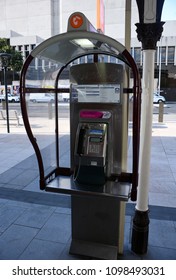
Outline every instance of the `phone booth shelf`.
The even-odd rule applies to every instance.
[[[140,118],[140,79],[135,62],[123,45],[111,38],[98,33],[82,13],[73,13],[68,20],[68,32],[53,37],[43,42],[33,50],[26,60],[21,73],[20,87],[22,115],[27,134],[35,151],[38,162],[40,181],[40,190],[71,195],[72,237],[70,253],[88,256],[92,258],[107,259],[117,259],[118,254],[123,254],[125,209],[126,203],[130,198],[135,202],[137,194]],[[127,159],[129,138],[128,134],[129,126],[129,106],[128,97],[129,93],[133,93],[133,123],[132,130],[133,148],[132,171],[127,173]],[[36,93],[51,94],[55,101],[48,105],[48,109],[53,111],[47,116],[47,104],[38,105],[29,103],[30,95]],[[70,95],[69,101],[66,105],[69,109],[68,130],[64,135],[60,125],[65,129],[65,119],[61,116],[64,105],[59,98],[64,92]],[[131,69],[134,81],[132,90],[126,87],[127,82],[125,78],[126,67]],[[107,63],[98,61],[100,57],[106,57],[115,58],[118,63]],[[63,76],[66,69],[69,73],[69,86],[63,85]],[[34,107],[44,113],[37,117],[34,113]],[[85,63],[90,57],[94,58],[92,63]],[[79,27],[75,25],[75,16],[79,21]],[[43,126],[40,134],[37,128]],[[67,154],[67,160],[63,157]],[[80,63],[83,59],[84,63]]]

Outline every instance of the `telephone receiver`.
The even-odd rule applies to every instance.
[[[86,133],[86,128],[81,128],[79,134],[78,142],[77,149],[77,154],[81,155],[84,154],[84,140]]]

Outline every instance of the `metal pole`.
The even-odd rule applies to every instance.
[[[158,91],[160,95],[161,81],[161,59],[162,45],[162,36],[161,39],[159,49],[159,69],[158,84]]]
[[[130,52],[131,42],[131,0],[126,0],[125,9],[125,45],[126,49]]]
[[[143,50],[143,69],[142,92],[141,127],[140,149],[139,166],[139,186],[142,186],[142,188],[139,188],[136,209],[140,211],[148,211],[148,199],[149,183],[150,165],[151,143],[152,128],[153,106],[153,102],[154,80],[154,68],[155,54],[155,50]]]
[[[145,1],[136,0],[138,5],[140,23],[136,24],[137,28],[137,32],[138,38],[142,43],[143,55],[143,65],[142,88],[142,96],[141,119],[141,131],[140,144],[139,167],[139,183],[137,201],[135,213],[133,220],[132,237],[132,250],[136,253],[140,254],[144,254],[147,252],[148,244],[149,224],[148,209],[148,198],[149,188],[150,168],[151,144],[152,129],[153,107],[154,76],[154,69],[156,44],[161,37],[164,22],[161,22],[160,19],[164,0],[149,0],[151,1],[143,0]]]
[[[7,126],[7,133],[10,133],[9,119],[9,115],[8,100],[8,93],[7,84],[7,80],[6,71],[7,69],[4,65],[4,79],[5,93],[6,108],[6,112]]]
[[[141,132],[140,145],[139,168],[139,184],[137,200],[136,209],[134,218],[133,223],[132,246],[132,250],[138,253],[143,253],[147,252],[148,242],[149,225],[148,208],[149,179],[150,177],[150,165],[151,145],[152,123],[153,101],[154,79],[154,68],[155,50],[143,50],[143,65],[142,96],[141,119]]]

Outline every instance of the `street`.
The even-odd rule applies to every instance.
[[[28,105],[28,110],[30,117],[39,117],[43,118],[48,117],[49,113],[52,107],[52,113],[54,117],[54,108],[55,108],[54,104],[50,103],[37,103],[29,102]],[[68,118],[69,116],[69,103],[67,102],[60,102],[59,104],[58,102],[59,112],[59,117],[62,118]],[[21,112],[21,108],[20,103],[9,103],[9,110],[16,110],[19,112]],[[2,109],[2,104],[1,107]]]
[[[48,117],[49,111],[51,108],[51,104],[52,106],[52,113],[54,117],[54,104],[48,103],[35,103],[29,102],[28,104],[28,108],[30,117],[42,117],[40,118]],[[164,115],[163,122],[172,121],[176,121],[176,103],[166,103],[164,106]],[[59,109],[59,118],[69,118],[69,103],[65,102],[60,102],[58,103]],[[158,121],[159,104],[154,104],[153,107],[153,121],[156,122]],[[18,112],[22,112],[21,111],[20,103],[9,103],[9,110],[17,110]],[[2,103],[1,105],[1,109],[2,107]]]

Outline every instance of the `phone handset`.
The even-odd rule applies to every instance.
[[[80,129],[78,141],[77,150],[77,154],[80,155],[84,154],[84,142],[86,133],[87,127],[81,127]]]

